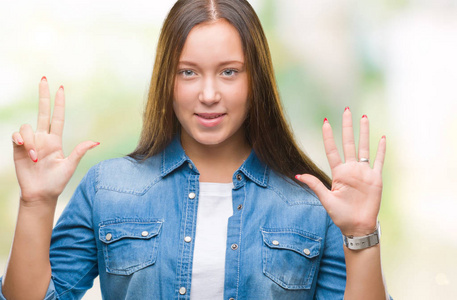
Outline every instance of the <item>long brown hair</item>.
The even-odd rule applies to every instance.
[[[236,28],[240,35],[245,55],[249,81],[249,111],[244,125],[247,139],[260,160],[277,172],[294,180],[296,174],[308,173],[317,177],[330,189],[331,183],[329,177],[312,162],[297,145],[288,123],[285,119],[277,88],[268,44],[259,19],[252,7],[246,0],[179,0],[173,6],[164,22],[158,43],[156,57],[146,106],[143,119],[143,128],[138,146],[129,156],[138,160],[144,160],[162,151],[180,130],[180,125],[174,113],[172,105],[175,75],[180,55],[187,37],[191,29],[198,24],[224,18]]]

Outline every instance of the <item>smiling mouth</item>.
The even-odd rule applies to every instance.
[[[195,114],[199,117],[206,119],[215,119],[223,116],[224,115],[226,114],[224,113],[202,113],[200,114]]]

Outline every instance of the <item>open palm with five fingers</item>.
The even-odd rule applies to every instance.
[[[83,142],[76,146],[69,156],[65,157],[62,148],[62,136],[64,124],[65,106],[65,98],[63,85],[56,92],[53,114],[51,119],[51,103],[48,83],[46,77],[42,77],[39,86],[39,109],[37,127],[35,133],[29,124],[22,125],[19,132],[15,132],[12,137],[14,148],[14,159],[17,178],[21,189],[21,200],[26,204],[34,204],[43,201],[48,202],[56,199],[60,195],[73,174],[79,162],[86,151],[98,145],[99,143],[88,141]]]
[[[344,235],[362,236],[372,233],[376,227],[378,213],[380,208],[382,189],[382,170],[386,148],[386,140],[384,135],[379,142],[377,154],[372,168],[369,161],[370,154],[369,149],[369,122],[365,114],[360,121],[360,130],[358,158],[357,160],[352,121],[351,111],[347,107],[343,114],[343,148],[345,161],[343,162],[338,152],[329,122],[325,119],[323,126],[323,133],[324,145],[332,176],[332,189],[328,190],[320,180],[310,174],[297,175],[297,179],[308,185],[316,194],[334,222],[340,229]]]

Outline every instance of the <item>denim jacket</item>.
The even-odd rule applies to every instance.
[[[194,240],[199,196],[199,173],[192,161],[187,157],[177,136],[163,152],[140,163],[128,157],[104,161],[91,168],[81,182],[53,230],[50,253],[52,279],[45,299],[80,299],[91,286],[95,277],[99,275],[103,299],[190,299]],[[228,220],[225,272],[224,299],[303,299],[342,299],[346,281],[345,264],[341,232],[334,224],[313,192],[276,173],[262,163],[253,152],[233,176],[233,214]]]

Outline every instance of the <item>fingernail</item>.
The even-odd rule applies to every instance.
[[[327,118],[326,118],[325,117],[323,122],[324,124],[329,121],[328,120]]]
[[[61,84],[60,89],[64,90],[63,84],[62,86]]]
[[[386,139],[386,136],[384,135],[381,137],[384,139]]]
[[[37,155],[35,151],[33,149],[29,151],[30,159],[31,157],[32,161],[37,162],[38,158],[37,160]]]
[[[300,175],[296,175],[295,177],[297,180],[300,179]]]
[[[44,81],[42,80],[47,81],[47,79],[44,75],[41,79],[41,81]]]
[[[363,115],[362,118],[367,118],[367,115]]]
[[[23,141],[21,138],[17,138],[17,140],[12,139],[13,142],[18,145],[23,145],[24,142]]]
[[[101,142],[95,142],[94,145],[93,145],[88,149],[92,149],[101,144],[99,143]]]
[[[347,108],[346,106],[345,111],[350,110],[348,106]]]

